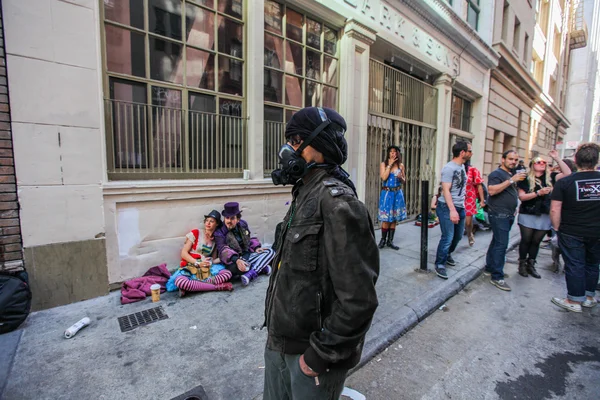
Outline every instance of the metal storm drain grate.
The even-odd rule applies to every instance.
[[[163,311],[162,306],[159,306],[131,314],[120,317],[118,317],[119,327],[120,325],[121,332],[126,332],[134,329],[140,326],[150,324],[150,323],[169,318],[167,314]]]

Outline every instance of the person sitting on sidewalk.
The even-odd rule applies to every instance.
[[[217,257],[216,244],[214,238],[214,232],[222,224],[220,212],[213,210],[209,214],[204,216],[204,230],[194,229],[187,234],[184,246],[181,252],[181,258],[180,267],[171,277],[167,283],[167,290],[172,291],[179,289],[180,298],[184,296],[186,292],[227,291],[233,290],[232,284],[228,282],[232,276],[231,272],[225,269]],[[207,278],[202,278],[202,269],[209,269]]]
[[[453,159],[442,168],[441,175],[442,195],[438,200],[436,211],[442,233],[437,250],[435,264],[435,270],[437,275],[443,279],[448,279],[445,265],[455,266],[455,262],[451,255],[456,248],[463,235],[465,223],[465,214],[464,203],[465,197],[466,175],[464,164],[467,160],[469,155],[472,151],[470,143],[460,141],[452,146]]]
[[[508,150],[502,154],[501,166],[488,176],[488,189],[489,193],[488,204],[488,214],[493,234],[486,256],[486,263],[484,274],[491,277],[490,283],[502,290],[507,291],[512,290],[504,280],[505,276],[504,271],[505,257],[509,242],[509,234],[515,219],[515,213],[518,203],[518,195],[515,183],[523,180],[527,177],[526,170],[521,170],[513,176],[511,172],[517,164],[518,156],[515,150]]]
[[[243,285],[246,286],[261,273],[270,275],[272,270],[270,263],[274,256],[275,250],[271,248],[262,248],[258,238],[250,236],[250,231],[247,222],[241,219],[241,213],[238,202],[230,202],[225,204],[222,213],[224,220],[224,224],[216,231],[215,236],[219,257],[221,261],[232,274],[235,277],[240,276]]]
[[[551,197],[550,216],[554,228],[558,233],[558,241],[565,264],[565,272],[567,288],[567,298],[554,297],[551,301],[556,305],[572,312],[582,312],[582,307],[591,308],[598,303],[594,297],[599,275],[600,253],[600,173],[594,169],[599,162],[600,146],[594,143],[584,143],[579,146],[575,155],[575,162],[578,168],[577,172],[557,181]]]

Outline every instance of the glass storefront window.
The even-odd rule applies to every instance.
[[[323,106],[337,109],[338,62],[337,53],[338,33],[322,21],[318,21],[273,0],[265,0],[265,42],[264,57],[265,75],[264,96],[265,106],[271,110],[280,107],[287,121],[296,110],[308,106]],[[277,121],[266,119],[279,114],[272,112],[265,113],[265,121]]]
[[[134,27],[140,29],[144,29],[144,15],[143,0],[132,0],[128,1],[110,0],[104,0],[104,7],[105,19],[122,24]]]
[[[150,176],[136,175],[137,179],[151,179],[160,176],[191,173],[197,168],[206,173],[243,173],[245,148],[244,89],[245,62],[244,57],[244,0],[103,0],[104,47],[106,67],[106,108],[111,114],[107,119],[112,130],[107,137],[107,144],[114,147],[114,152],[109,152],[109,178],[113,179],[120,173],[142,173],[145,167]],[[272,66],[282,69],[284,62],[283,40],[274,35]],[[275,77],[269,88],[273,101],[283,102],[283,71]],[[129,147],[133,144],[149,147],[134,152]],[[225,132],[228,136],[223,140],[217,140]],[[233,150],[243,152],[234,157]]]

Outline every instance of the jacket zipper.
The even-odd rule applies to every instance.
[[[322,324],[321,311],[321,292],[317,292],[317,311],[318,325],[320,330],[324,329],[323,328]]]

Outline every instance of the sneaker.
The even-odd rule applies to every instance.
[[[270,276],[272,272],[272,267],[270,265],[266,265],[261,271],[260,274],[264,274],[268,276]]]
[[[436,275],[443,279],[448,279],[448,276],[445,268],[435,268]]]
[[[595,298],[592,300],[590,300],[586,298],[586,300],[580,304],[582,305],[580,306],[587,308],[591,308],[595,307],[598,303],[598,302]]]
[[[254,280],[258,276],[255,270],[250,270],[242,275],[241,278],[242,284],[243,286],[247,286],[250,282],[250,281]]]
[[[489,282],[498,288],[504,291],[511,291],[511,289],[506,283],[503,279],[499,280],[493,280],[493,279]]]
[[[448,255],[447,259],[446,264],[450,266],[455,266],[456,264],[455,260],[453,259],[451,255]]]
[[[564,299],[553,297],[551,300],[552,303],[560,307],[569,311],[581,313],[582,312],[582,308],[580,304],[577,304],[569,303]]]

